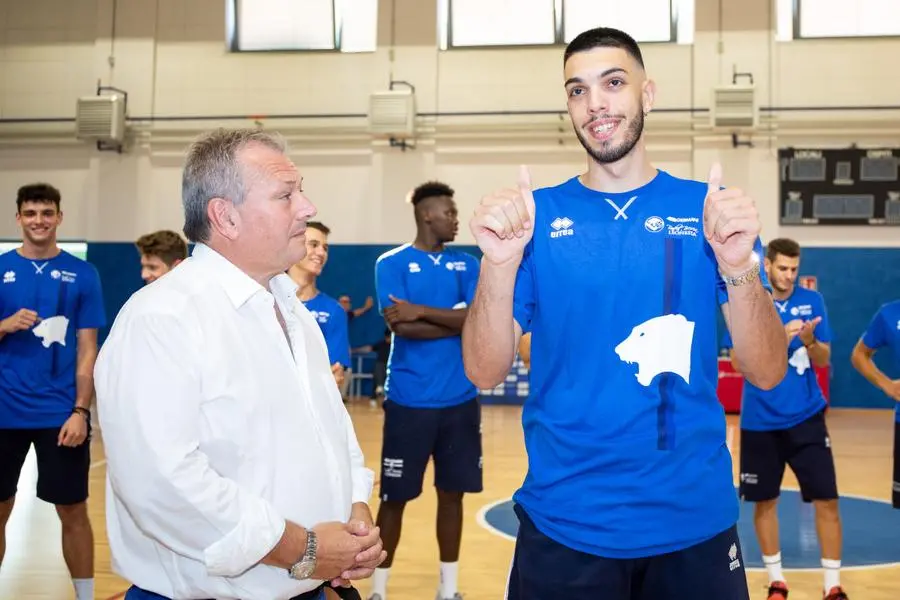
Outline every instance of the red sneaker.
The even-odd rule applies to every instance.
[[[823,593],[823,600],[849,600],[849,596],[844,592],[840,586],[836,586],[831,588],[827,595]]]
[[[777,581],[770,584],[768,593],[767,600],[786,600],[788,596],[788,588],[785,582]]]

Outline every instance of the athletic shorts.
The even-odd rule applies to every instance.
[[[785,465],[789,465],[797,478],[804,502],[838,499],[838,494],[834,461],[823,411],[789,429],[770,431],[741,430],[740,479],[739,491],[741,498],[753,502],[767,501],[777,498],[780,494]]]
[[[522,508],[516,504],[515,511],[519,519],[519,527],[513,560],[507,585],[506,600],[602,599],[607,600],[693,600],[699,597],[721,600],[750,600],[741,547],[736,526],[692,547],[658,556],[633,559],[604,558],[574,550],[559,543],[540,532]]]
[[[894,450],[894,464],[892,490],[893,492],[892,496],[893,506],[896,509],[900,509],[900,422],[896,422],[895,425]]]
[[[88,481],[91,458],[90,453],[90,425],[88,435],[83,443],[76,447],[59,446],[57,441],[61,427],[42,429],[0,429],[0,501],[8,500],[16,494],[19,477],[30,447],[34,445],[38,470],[37,489],[37,497],[46,502],[56,505],[69,505],[84,502],[88,497]]]
[[[425,470],[430,458],[434,457],[435,487],[446,492],[476,493],[482,491],[481,403],[476,398],[458,405],[440,408],[414,408],[398,404],[388,399],[384,403],[384,417],[380,488],[381,501],[409,501],[421,495]]]

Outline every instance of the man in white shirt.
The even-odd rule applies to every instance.
[[[367,577],[386,556],[368,506],[374,475],[367,467],[333,377],[324,339],[315,320],[295,295],[297,287],[284,272],[304,256],[306,223],[317,211],[302,191],[302,179],[278,139],[257,130],[217,131],[200,138],[189,150],[183,174],[184,234],[196,245],[193,255],[167,276],[135,293],[121,310],[101,350],[95,371],[98,406],[107,460],[107,528],[114,570],[132,584],[126,600],[160,599],[275,600],[324,598],[324,588],[333,586],[342,597],[358,597],[350,581]]]

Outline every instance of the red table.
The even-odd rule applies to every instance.
[[[728,358],[720,357],[718,361],[718,378],[717,395],[724,408],[726,413],[740,414],[742,392],[744,379],[741,374],[736,372]],[[826,401],[829,402],[830,367],[815,367],[816,375]]]

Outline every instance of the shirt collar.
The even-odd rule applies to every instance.
[[[197,243],[192,252],[192,259],[201,263],[210,270],[213,276],[225,291],[236,308],[240,307],[259,292],[268,293],[263,287],[222,255],[205,244]]]

